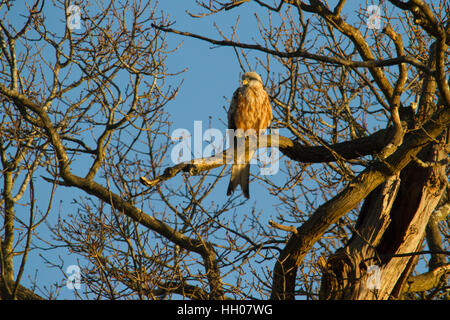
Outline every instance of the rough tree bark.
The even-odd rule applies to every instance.
[[[398,75],[391,82],[382,66],[392,64],[393,60],[377,60],[360,29],[347,22],[340,14],[345,1],[340,1],[333,10],[320,1],[312,1],[308,4],[300,1],[285,1],[274,7],[259,3],[270,10],[279,11],[285,2],[297,8],[301,17],[304,11],[315,14],[350,40],[363,61],[342,61],[334,56],[326,58],[311,54],[301,48],[284,52],[257,45],[227,40],[218,40],[162,26],[153,26],[160,30],[206,41],[216,45],[257,50],[276,57],[289,58],[298,57],[353,67],[366,67],[384,98],[377,96],[380,103],[387,101],[386,107],[393,125],[380,141],[384,149],[369,153],[378,158],[341,192],[318,208],[299,228],[282,226],[272,221],[273,225],[292,234],[278,258],[273,273],[271,299],[294,299],[298,266],[302,264],[305,256],[326,231],[344,215],[364,201],[351,241],[322,264],[323,275],[320,297],[331,299],[380,299],[397,298],[411,287],[410,275],[417,261],[417,257],[425,237],[425,229],[447,185],[445,173],[447,152],[445,137],[439,144],[435,143],[440,135],[447,130],[450,122],[448,108],[450,101],[450,93],[445,72],[446,55],[450,38],[449,27],[439,23],[428,5],[418,0],[406,2],[389,1],[395,6],[412,14],[415,23],[436,39],[429,49],[428,64],[403,60],[396,60],[394,64],[398,66]],[[407,64],[413,65],[424,72],[418,111],[414,108],[412,118],[416,118],[418,126],[409,123],[406,131],[402,125],[403,117],[399,114],[403,109],[401,96],[404,92],[409,73]],[[315,162],[305,158],[305,154],[314,154],[312,149],[299,152],[300,148],[281,137],[280,150],[291,159],[300,162]],[[395,45],[396,59],[404,59],[406,55],[401,33],[396,33],[388,23],[382,31]],[[185,163],[153,181],[141,180],[149,186],[171,177],[181,170],[196,173],[198,169],[210,167],[200,163]],[[322,153],[318,161],[334,161],[338,158],[352,159],[344,149],[337,151],[334,144],[324,152],[332,156],[326,160]],[[371,276],[368,272],[370,266],[376,266],[381,282],[374,291],[367,286]],[[440,276],[447,270],[438,264],[439,269],[433,275]],[[211,12],[218,12],[217,7],[210,6]],[[423,166],[424,162],[436,163],[430,166]],[[225,8],[229,10],[244,2]],[[435,104],[436,96],[440,101]]]
[[[322,299],[381,299],[398,298],[410,273],[415,265],[416,255],[408,255],[408,253],[420,251],[427,223],[441,197],[446,185],[445,165],[438,165],[424,168],[412,161],[399,175],[392,176],[384,183],[373,191],[365,200],[357,223],[355,227],[354,235],[345,248],[339,250],[329,258],[327,264],[323,266],[324,275],[320,294]],[[447,155],[437,146],[429,146],[419,154],[421,159],[428,162],[437,162],[443,159]],[[373,275],[367,270],[374,270],[369,266],[376,266],[378,279],[373,284]]]
[[[298,267],[302,262],[307,252],[312,248],[314,244],[331,225],[369,195],[373,190],[390,177],[399,174],[422,149],[427,144],[435,140],[450,123],[450,110],[444,108],[418,131],[405,135],[404,141],[397,151],[386,159],[375,163],[372,167],[365,170],[346,188],[335,197],[318,208],[306,222],[297,229],[297,233],[292,235],[282,252],[275,267],[274,273],[272,299],[294,299],[295,280]],[[411,220],[411,236],[419,234],[423,238],[423,232],[419,233],[416,225],[417,221]],[[408,252],[413,252],[417,247],[417,241],[415,248],[407,246]],[[424,229],[428,220],[422,221]],[[437,201],[430,210],[434,210]],[[405,241],[406,245],[411,241]]]
[[[323,275],[320,296],[324,299],[399,299],[417,262],[417,255],[407,255],[420,250],[431,216],[439,202],[447,185],[447,178],[445,172],[448,146],[448,129],[446,129],[437,143],[428,144],[418,155],[418,160],[410,163],[398,175],[389,177],[387,181],[377,188],[365,199],[355,228],[354,235],[346,247],[339,250],[323,265]],[[432,101],[437,89],[437,81],[428,74],[424,79],[419,106],[419,113],[424,118],[436,111]],[[436,42],[429,49],[431,53],[428,64],[431,69],[436,68]],[[368,273],[369,266],[375,266],[378,278],[375,286],[371,282],[373,274]],[[442,276],[442,272],[435,275],[438,280]],[[414,129],[414,122],[409,124],[410,129]],[[441,255],[441,264],[434,267],[441,267],[443,263]],[[442,249],[431,246],[431,250]],[[424,166],[426,162],[434,165]]]

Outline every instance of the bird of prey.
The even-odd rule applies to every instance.
[[[245,132],[252,129],[258,135],[268,127],[272,119],[272,111],[268,95],[264,87],[260,75],[254,72],[245,72],[242,77],[242,85],[234,92],[228,113],[228,128],[232,129],[236,132],[239,129]],[[236,154],[237,161],[232,166],[232,171],[227,193],[227,195],[231,195],[239,184],[246,199],[249,198],[249,175],[250,163],[245,161],[245,154]],[[250,160],[254,154],[250,154],[248,158]],[[237,140],[235,135],[234,142],[236,146]]]

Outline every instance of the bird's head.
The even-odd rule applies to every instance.
[[[245,87],[246,85],[250,86],[262,86],[263,84],[261,78],[258,73],[254,72],[247,72],[242,75],[242,83]]]

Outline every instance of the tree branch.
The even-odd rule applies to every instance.
[[[428,121],[420,131],[407,134],[402,145],[390,156],[384,162],[389,169],[387,171],[379,166],[370,167],[365,170],[348,186],[341,192],[318,208],[305,223],[298,228],[298,234],[291,237],[277,260],[274,271],[271,299],[293,299],[295,294],[295,280],[298,268],[306,254],[329,227],[353,208],[373,190],[390,176],[400,172],[411,160],[411,156],[415,155],[425,146],[432,141],[446,128],[450,125],[450,108],[445,108],[435,114],[432,119]]]
[[[409,278],[405,285],[404,293],[421,292],[435,288],[439,283],[441,279],[445,275],[450,272],[450,263],[439,267],[433,270],[420,275]]]
[[[147,214],[109,189],[90,179],[80,177],[72,173],[70,169],[69,160],[62,140],[49,117],[45,109],[25,96],[0,84],[0,93],[13,100],[16,106],[26,112],[25,108],[34,112],[38,115],[39,122],[39,126],[44,129],[54,148],[59,164],[59,173],[63,180],[66,186],[72,186],[80,189],[89,194],[93,195],[109,204],[116,209],[122,212],[137,222],[187,250],[197,253],[202,257],[204,262],[207,276],[210,281],[211,293],[211,298],[223,298],[223,295],[219,271],[217,266],[216,255],[211,244],[200,239],[191,238],[180,232],[172,228],[167,224]]]
[[[281,152],[291,159],[299,162],[308,163],[316,163],[333,162],[338,160],[337,154],[341,158],[349,160],[358,158],[363,156],[375,154],[381,151],[385,145],[393,128],[390,127],[376,132],[369,136],[349,141],[342,142],[327,146],[305,146],[284,136],[272,135],[261,136],[259,140],[266,139],[266,147],[278,147]],[[232,162],[233,150],[230,148],[213,157],[197,159],[180,163],[166,169],[163,174],[151,180],[145,177],[141,177],[141,182],[147,186],[152,187],[164,181],[171,179],[181,172],[187,172],[192,175],[196,175],[203,171],[213,169]],[[277,144],[273,146],[273,142],[278,140]]]
[[[286,226],[275,222],[271,220],[269,220],[269,224],[273,227],[277,229],[278,229],[292,233],[295,235],[298,233],[297,228],[291,225],[292,226]]]
[[[434,70],[430,70],[426,66],[416,59],[410,56],[402,56],[395,58],[381,60],[353,61],[335,57],[331,57],[310,53],[301,48],[291,52],[284,52],[272,49],[256,44],[249,44],[226,40],[218,40],[195,34],[189,32],[181,31],[171,28],[163,26],[158,26],[152,23],[152,27],[162,31],[198,39],[220,46],[227,46],[260,51],[275,56],[286,58],[290,58],[299,57],[312,60],[349,67],[362,68],[366,68],[383,67],[401,64],[402,63],[408,63],[415,66],[423,71],[427,73],[434,73]]]
[[[17,287],[15,294],[15,298],[18,300],[44,300],[43,298],[25,287],[19,284]],[[0,281],[0,300],[4,299],[5,300],[11,299],[10,293],[8,289],[5,285],[4,281]],[[13,289],[16,285],[15,281],[8,281],[8,287]]]

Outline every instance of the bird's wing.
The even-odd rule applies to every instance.
[[[240,88],[237,88],[233,94],[232,101],[231,101],[227,116],[228,116],[228,128],[231,129],[235,130],[237,129],[236,126],[235,117],[237,109],[239,96],[241,94],[240,91],[241,91]]]

